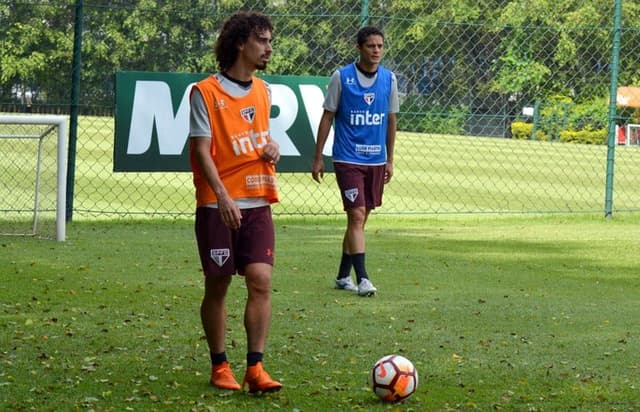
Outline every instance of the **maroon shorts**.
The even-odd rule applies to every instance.
[[[338,185],[340,189],[344,210],[361,207],[371,210],[381,205],[384,187],[385,165],[378,165],[372,166],[351,164],[338,162],[333,162],[334,169]]]
[[[224,223],[217,208],[201,207],[196,209],[195,230],[201,264],[205,275],[232,275],[236,273],[243,276],[246,265],[253,263],[266,263],[270,265],[274,264],[275,238],[274,227],[270,207],[265,206],[241,210],[242,220],[240,228],[236,230],[229,229]]]

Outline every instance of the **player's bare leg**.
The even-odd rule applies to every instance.
[[[358,287],[358,294],[362,296],[374,296],[377,290],[370,280],[366,270],[365,259],[365,226],[371,210],[364,207],[358,207],[347,210],[347,216],[348,220],[347,227],[343,241],[343,249],[346,249],[351,256],[354,269],[355,269]]]
[[[245,272],[245,280],[248,292],[248,296],[245,309],[244,322],[247,335],[247,345],[248,349],[247,362],[247,370],[244,378],[243,385],[248,385],[250,393],[261,392],[270,392],[279,390],[283,385],[273,380],[263,368],[262,356],[265,349],[271,317],[271,288],[272,266],[265,263],[255,263],[247,266]]]
[[[202,324],[210,351],[214,353],[219,353],[225,350],[226,313],[225,308],[225,299],[228,288],[231,281],[231,275],[224,276],[205,276],[205,291],[200,310]]]
[[[365,253],[365,239],[364,230],[368,215],[368,213],[364,207],[350,208],[346,211],[347,215],[347,226],[343,242],[343,250],[349,254]]]
[[[214,354],[221,356],[224,360],[218,363],[212,364],[211,377],[210,381],[212,385],[223,389],[236,390],[242,389],[233,374],[224,354],[225,350],[226,317],[225,304],[225,299],[228,288],[231,281],[231,275],[212,275],[205,277],[205,291],[200,310],[202,324],[206,337],[209,348],[213,360]]]
[[[271,265],[264,263],[255,263],[247,266],[245,272],[245,280],[248,294],[244,317],[244,323],[247,334],[247,343],[249,352],[264,352],[271,316],[271,285],[272,269]]]

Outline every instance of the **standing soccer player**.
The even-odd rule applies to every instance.
[[[196,84],[192,89],[190,127],[190,157],[197,202],[195,221],[195,230],[199,253],[204,275],[205,288],[200,310],[201,319],[211,356],[211,384],[222,389],[239,390],[247,384],[250,393],[278,391],[283,385],[271,378],[263,368],[263,358],[271,316],[271,284],[275,239],[270,204],[278,201],[275,166],[280,157],[278,144],[272,140],[269,130],[271,100],[268,84],[253,75],[256,70],[265,69],[272,53],[272,24],[268,16],[252,12],[238,12],[226,20],[215,45],[215,53],[220,71]],[[243,276],[248,291],[243,321],[247,337],[247,367],[242,386],[236,381],[225,352],[226,313],[225,298],[234,273]]]
[[[319,183],[324,173],[323,149],[335,119],[335,133],[332,151],[333,165],[347,218],[347,225],[342,244],[342,256],[335,282],[335,288],[358,292],[359,296],[373,296],[377,291],[368,276],[365,263],[365,225],[371,210],[381,205],[384,186],[393,177],[393,156],[399,105],[396,75],[380,65],[384,49],[384,35],[378,28],[368,26],[358,30],[357,39],[358,61],[340,68],[331,75],[326,98],[323,105],[324,111],[319,124],[312,168],[312,178]],[[355,271],[357,287],[353,282],[350,275],[352,266]]]

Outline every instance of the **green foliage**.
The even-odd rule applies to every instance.
[[[567,142],[589,144],[606,144],[607,133],[608,103],[607,98],[596,98],[585,103],[575,104],[571,98],[564,96],[551,96],[548,101],[540,105],[540,111],[537,124],[528,123],[517,121],[512,123],[511,128],[513,138],[519,139],[552,140]]]
[[[186,2],[165,2],[157,0],[84,2],[81,101],[83,105],[113,105],[113,72],[120,70],[206,72],[216,70],[212,49],[220,24],[229,14],[245,7],[271,14],[275,27],[275,49],[269,73],[291,75],[330,75],[333,70],[355,58],[355,32],[363,19],[384,29],[388,40],[385,62],[405,80],[407,95],[425,93],[417,89],[427,75],[437,80],[429,94],[442,108],[469,107],[472,111],[479,107],[500,113],[495,93],[506,95],[516,94],[529,101],[572,90],[580,102],[608,92],[612,7],[610,3],[577,1],[521,3],[504,1],[448,2],[399,0],[392,2],[353,2],[328,0],[258,1],[227,0],[223,1],[193,0]],[[2,2],[0,8],[0,100],[9,100],[13,85],[23,85],[42,90],[41,101],[68,102],[73,44],[73,2],[52,2],[37,0],[30,2]],[[634,28],[637,5],[626,1],[624,24],[629,28],[622,37],[622,58],[631,60],[620,65],[621,84],[635,84],[640,78],[640,69],[632,61],[640,36]],[[440,61],[449,62],[434,69]],[[430,119],[429,124],[443,123]]]
[[[549,141],[550,139],[548,135],[542,130],[536,129],[533,133],[531,138],[534,140],[543,141]]]
[[[608,98],[602,97],[596,97],[591,100],[581,103],[576,104],[570,112],[568,118],[570,128],[574,130],[591,130],[606,129],[608,126],[608,119],[609,103]]]
[[[511,128],[513,137],[519,139],[554,140],[566,142],[589,144],[606,144],[608,117],[608,101],[604,98],[597,98],[584,103],[576,104],[569,98],[565,96],[552,96],[546,104],[541,104],[540,114],[536,117],[539,121],[535,125],[522,122],[513,122]]]
[[[577,131],[573,130],[566,130],[560,132],[560,141],[563,142],[573,143],[588,144],[594,144],[601,145],[606,143],[607,137],[607,129],[594,130],[590,130],[581,130]]]
[[[513,139],[530,139],[532,135],[533,128],[533,124],[520,121],[515,121],[511,123],[511,131]]]
[[[550,73],[549,68],[544,65],[529,58],[523,58],[517,57],[511,54],[506,54],[499,58],[495,67],[496,75],[491,84],[491,90],[507,94],[519,92],[534,92],[544,84]]]
[[[516,139],[525,140],[531,140],[548,141],[549,139],[548,135],[542,130],[538,129],[534,129],[534,124],[520,121],[513,121],[511,125],[512,138]]]
[[[69,10],[63,5],[42,5],[35,7],[29,4],[14,2],[3,8],[0,17],[0,53],[0,98],[7,94],[12,86],[19,85],[24,89],[31,88],[35,93],[34,97],[43,99],[52,97],[56,98],[64,92],[65,97],[69,97],[70,81],[70,76],[62,76],[63,73],[69,73],[73,37],[69,31],[60,30],[61,23],[68,21]]]
[[[398,115],[398,130],[404,131],[429,133],[438,134],[464,134],[464,124],[468,111],[465,107],[457,106],[446,107],[436,104],[431,103],[428,98],[421,96],[410,96],[405,98],[401,105],[401,109]]]
[[[612,11],[610,3],[572,0],[560,2],[545,1],[530,3],[525,6],[520,2],[510,2],[501,9],[497,24],[498,30],[503,30],[506,35],[499,45],[500,53],[496,63],[497,77],[495,87],[508,92],[518,92],[526,95],[532,93],[541,97],[559,93],[566,93],[567,88],[571,88],[580,95],[587,98],[603,94],[608,83],[608,71],[594,69],[593,62],[608,61],[611,34],[603,28],[608,26],[612,19]],[[522,75],[521,79],[513,75],[512,70]],[[513,89],[515,85],[523,88]]]
[[[639,119],[638,118],[638,113],[636,108],[630,108],[624,107],[626,108],[618,108],[617,115],[616,119],[618,124],[637,123]]]
[[[303,39],[296,37],[285,38],[279,39],[275,47],[287,50],[287,54],[275,54],[269,64],[269,70],[273,73],[289,73],[297,69],[296,65],[300,63],[309,52],[308,44]],[[308,73],[300,73],[301,75]]]
[[[574,106],[572,99],[568,97],[560,95],[555,95],[549,97],[540,108],[539,122],[536,126],[546,135],[552,140],[558,140],[560,131],[565,130],[569,125],[569,114]]]

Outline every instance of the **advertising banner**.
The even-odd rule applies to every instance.
[[[189,98],[191,87],[208,74],[140,72],[117,72],[115,82],[115,97],[116,101],[115,122],[114,172],[145,172],[190,171],[188,152],[189,118]],[[272,96],[271,123],[271,135],[280,145],[281,159],[277,166],[278,172],[309,172],[315,146],[316,131],[323,111],[322,105],[329,77],[259,76],[270,84]],[[324,149],[324,156],[330,156],[333,139],[333,128]],[[331,162],[325,161],[325,167],[331,169]]]

